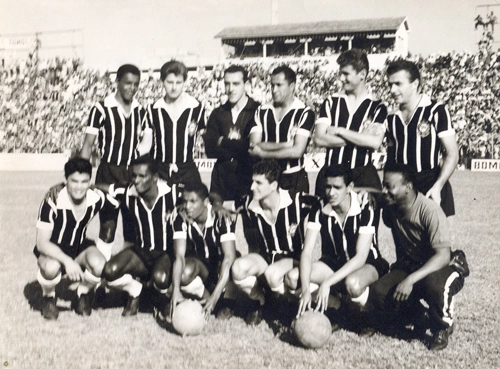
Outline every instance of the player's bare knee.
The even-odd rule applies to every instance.
[[[97,277],[100,277],[103,271],[104,267],[106,263],[106,260],[103,255],[99,252],[98,252],[96,248],[95,252],[88,253],[87,257],[86,258],[86,262],[84,266],[88,269],[89,269],[92,274]]]
[[[113,281],[121,277],[121,270],[117,264],[115,263],[109,262],[107,263],[106,263],[102,271],[102,276],[105,280],[109,281]]]
[[[231,268],[231,274],[233,278],[233,280],[242,280],[247,277],[246,268],[244,268],[244,263],[241,258],[235,260]]]
[[[276,271],[271,268],[267,268],[264,273],[264,275],[268,285],[272,288],[273,287],[275,287],[279,285],[279,279],[276,275]]]
[[[170,280],[169,273],[166,272],[162,270],[157,270],[153,272],[152,280],[153,278],[154,285],[158,288],[163,290],[168,288],[170,285]]]
[[[296,289],[298,282],[299,274],[299,270],[296,268],[294,268],[285,275],[284,279],[284,283],[287,288],[292,289]]]
[[[48,280],[51,280],[57,277],[61,272],[61,265],[57,260],[49,258],[43,258],[43,260],[39,260],[39,263],[38,263],[42,277]]]
[[[199,273],[198,269],[195,263],[187,261],[181,277],[181,285],[187,285],[193,281]]]
[[[366,286],[362,285],[360,279],[355,276],[349,275],[351,276],[346,277],[345,282],[346,288],[348,292],[351,297],[359,297],[364,291],[366,287]]]

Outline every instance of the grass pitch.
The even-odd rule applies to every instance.
[[[60,292],[63,299],[60,303],[61,313],[57,321],[45,321],[37,309],[41,292],[36,279],[36,261],[32,251],[35,241],[35,226],[38,207],[45,192],[51,185],[61,181],[63,173],[3,172],[0,178],[0,259],[2,263],[0,270],[1,300],[0,305],[0,364],[6,368],[213,368],[467,368],[500,368],[499,302],[500,280],[498,269],[500,262],[500,193],[498,189],[500,173],[456,172],[452,179],[458,215],[452,220],[452,241],[455,248],[461,248],[466,252],[471,272],[462,291],[456,297],[456,329],[446,350],[439,352],[430,352],[423,343],[417,340],[404,340],[379,334],[367,339],[360,338],[355,333],[343,330],[334,333],[327,344],[319,350],[306,350],[289,343],[289,335],[286,329],[263,323],[256,327],[248,327],[240,317],[221,322],[212,317],[200,336],[183,338],[166,330],[156,323],[150,312],[145,311],[132,318],[122,318],[120,301],[108,308],[94,310],[90,317],[82,318],[69,309],[74,286],[64,282]],[[391,263],[396,258],[388,229],[380,225],[381,252]],[[96,236],[96,226],[89,228],[89,236]]]

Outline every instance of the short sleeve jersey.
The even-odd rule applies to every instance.
[[[293,142],[296,135],[303,136],[309,138],[314,125],[315,115],[313,111],[298,99],[295,99],[290,109],[283,117],[281,121],[277,121],[274,107],[272,103],[267,103],[259,106],[255,114],[254,125],[249,133],[258,132],[262,132],[262,142],[282,143],[287,142]],[[278,160],[285,174],[297,171],[297,169],[303,168],[304,164],[304,157],[299,158],[281,159]]]
[[[146,127],[146,110],[135,100],[133,100],[130,114],[127,114],[116,99],[114,95],[110,95],[100,102],[95,103],[90,112],[86,133],[98,136],[98,146],[101,156],[101,160],[111,164],[129,166],[132,160],[139,156],[137,149],[138,144]]]
[[[312,229],[320,230],[322,245],[322,257],[326,257],[333,261],[338,269],[348,262],[352,258],[357,254],[356,245],[359,234],[369,234],[373,236],[367,261],[378,259],[381,256],[376,243],[377,239],[375,235],[379,221],[379,212],[375,211],[369,199],[366,195],[359,199],[358,195],[354,192],[350,192],[351,204],[345,220],[341,221],[335,211],[329,203],[325,205],[322,201],[317,203],[311,211],[307,228]]]
[[[177,164],[193,162],[193,151],[198,130],[206,128],[205,117],[205,109],[196,99],[185,93],[180,97],[182,105],[181,110],[182,112],[177,119],[173,118],[169,112],[169,108],[163,98],[148,106],[148,121],[153,133],[153,141],[151,153],[155,160],[162,163],[173,163]]]
[[[447,107],[442,103],[432,100],[426,95],[422,95],[421,100],[408,123],[404,122],[401,112],[399,110],[388,115],[386,123],[387,136],[390,144],[388,151],[388,161],[393,162],[406,164],[414,168],[419,172],[436,168],[438,167],[442,149],[441,145],[440,138],[453,135],[455,134]]]
[[[383,124],[387,116],[387,106],[380,100],[375,100],[372,96],[368,96],[359,106],[355,111],[349,108],[349,104],[346,95],[342,94],[335,94],[325,99],[320,108],[319,117],[316,124],[326,124],[333,127],[342,127],[357,132],[361,132],[371,124],[376,123]],[[327,148],[326,155],[325,166],[337,164],[347,165],[351,168],[360,167],[364,166],[371,162],[372,149],[358,146],[348,142],[345,146],[341,147]]]
[[[173,221],[173,239],[185,239],[187,242],[186,256],[194,256],[208,264],[213,266],[217,266],[222,255],[221,243],[229,241],[235,241],[235,230],[236,224],[234,219],[219,212],[214,212],[210,204],[208,207],[208,215],[203,231],[196,222],[189,222],[181,210],[177,209],[172,215]]]
[[[52,231],[50,241],[60,247],[65,253],[73,258],[77,256],[80,246],[85,238],[87,226],[94,217],[106,204],[106,198],[104,193],[97,189],[91,189],[87,190],[86,199],[86,209],[84,214],[81,218],[77,219],[73,211],[73,205],[71,201],[66,186],[59,193],[55,202],[50,199],[45,200],[41,203],[38,214],[37,228]]]
[[[146,250],[153,250],[170,252],[169,248],[170,242],[168,235],[169,217],[173,210],[178,197],[176,186],[171,187],[164,181],[159,179],[157,183],[158,187],[158,196],[151,210],[139,195],[134,185],[124,185],[114,184],[109,187],[109,195],[127,208],[133,216],[137,237],[136,246]]]
[[[299,258],[302,248],[305,230],[305,223],[308,215],[312,207],[319,199],[315,196],[299,192],[292,198],[287,190],[279,189],[280,199],[279,210],[275,222],[270,221],[265,215],[263,210],[258,201],[253,200],[250,194],[246,199],[244,205],[244,209],[255,227],[259,230],[265,249],[260,251],[265,255],[272,257],[276,254],[286,255],[290,257]]]
[[[415,201],[411,208],[403,215],[401,216],[397,208],[393,205],[385,207],[383,211],[383,219],[385,224],[391,229],[396,248],[396,255],[397,259],[393,267],[402,268],[411,272],[418,269],[430,259],[435,253],[435,249],[447,247],[451,246],[449,239],[449,231],[446,216],[440,207],[432,200],[427,198],[419,192]]]

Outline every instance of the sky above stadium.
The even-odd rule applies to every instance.
[[[113,70],[121,64],[128,62],[137,63],[141,68],[158,67],[169,58],[175,56],[204,64],[217,61],[221,56],[220,40],[213,37],[225,27],[271,24],[272,0],[40,0],[0,0],[0,36],[5,36],[41,32],[42,46],[49,51],[67,56],[72,53],[83,57],[86,66]],[[474,19],[478,13],[485,14],[487,9],[478,5],[490,4],[489,11],[493,10],[500,19],[500,0],[275,0],[277,5],[274,12],[277,23],[290,23],[402,16],[407,16],[411,27],[409,47],[412,53],[427,55],[433,53],[468,50],[474,52],[481,33],[474,31]],[[49,31],[59,31],[76,30],[68,33],[43,33]]]

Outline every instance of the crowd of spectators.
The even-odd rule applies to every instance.
[[[78,150],[82,142],[88,114],[93,102],[101,99],[114,90],[114,79],[111,74],[85,68],[79,59],[56,59],[48,61],[30,61],[0,70],[0,153],[57,153]],[[476,52],[458,52],[410,58],[422,68],[422,91],[448,104],[460,149],[462,166],[471,158],[499,158],[500,132],[499,123],[500,107],[500,52],[492,52],[488,49],[480,49]],[[317,111],[324,97],[340,89],[333,63],[334,59],[326,57],[322,59],[297,59],[287,63],[298,72],[296,92],[299,98]],[[204,103],[208,113],[225,101],[223,81],[223,73],[225,65],[220,64],[209,70],[202,68],[190,73],[186,91]],[[248,94],[258,101],[270,100],[269,72],[283,62],[279,59],[267,60],[245,64],[249,71]],[[162,96],[163,90],[159,81],[150,70],[143,77],[137,97],[140,102],[145,105],[153,102]],[[393,107],[383,70],[371,70],[369,76],[369,85],[372,92]],[[198,144],[198,157],[203,155],[203,144]]]

